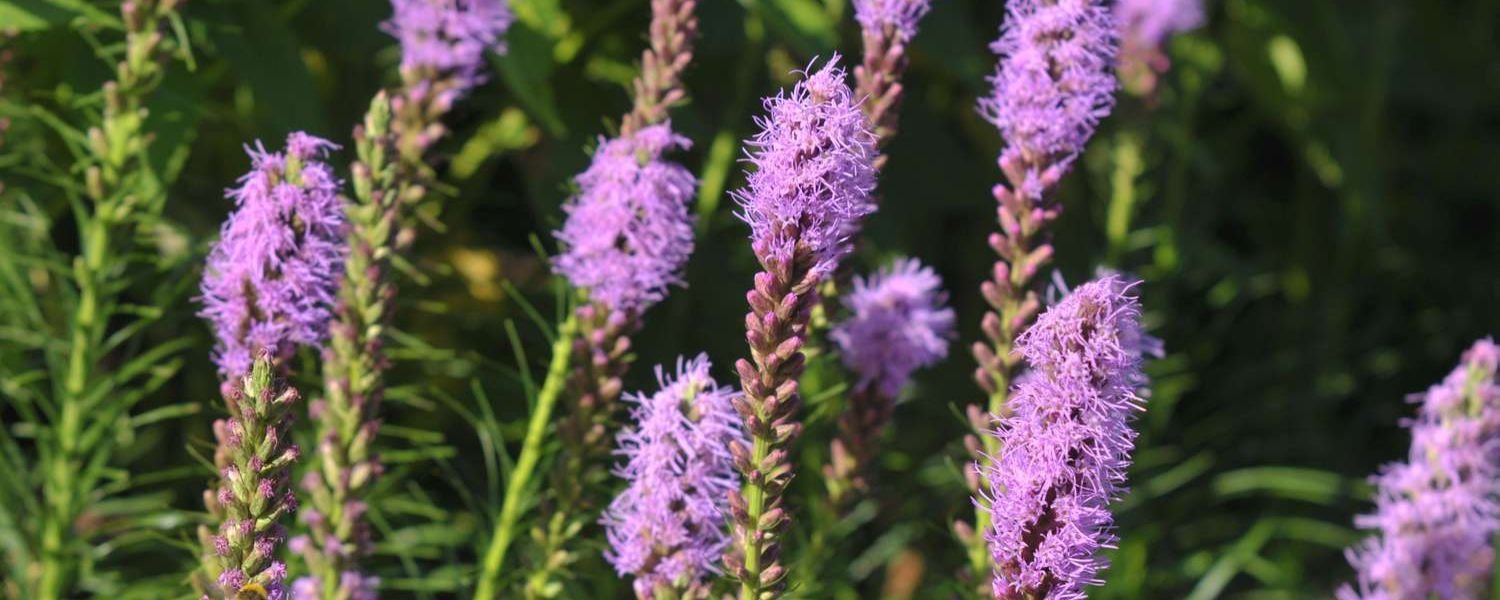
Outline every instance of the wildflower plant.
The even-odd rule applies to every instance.
[[[214,356],[223,380],[223,395],[230,416],[215,422],[217,484],[203,498],[218,528],[216,533],[206,525],[198,529],[203,551],[203,566],[193,583],[205,597],[230,599],[253,593],[280,598],[286,593],[287,566],[276,557],[287,537],[283,522],[298,506],[291,484],[291,469],[301,453],[291,438],[292,410],[299,396],[282,382],[290,372],[288,361],[299,346],[318,347],[326,340],[334,301],[344,264],[346,224],[339,192],[342,185],[324,159],[332,143],[298,131],[288,136],[284,152],[269,152],[259,146],[248,150],[253,167],[227,195],[236,203],[207,259],[202,288],[203,317],[211,323],[216,340]]]
[[[681,77],[690,62],[698,25],[695,0],[652,0],[648,49],[642,53],[641,70],[631,84],[633,106],[623,119],[618,137],[601,141],[587,170],[576,178],[577,194],[563,207],[568,217],[556,237],[563,247],[553,266],[583,297],[561,329],[577,333],[563,340],[572,358],[553,357],[553,365],[568,365],[563,398],[567,405],[556,430],[568,451],[559,458],[550,474],[553,491],[531,536],[537,541],[535,565],[522,588],[526,598],[551,597],[561,594],[569,567],[580,558],[571,543],[593,520],[601,500],[598,488],[606,478],[605,459],[623,385],[621,379],[634,360],[629,336],[640,328],[643,312],[664,298],[670,286],[682,285],[681,272],[693,248],[693,220],[687,206],[697,186],[696,178],[666,155],[690,146],[688,139],[673,132],[668,111],[687,100]],[[530,472],[507,482],[504,504],[485,552],[477,591],[482,598],[497,595],[499,578],[522,511],[523,496]],[[541,395],[519,460],[535,465],[541,446],[531,435],[543,435],[546,417],[558,396]],[[563,385],[550,370],[543,391]]]
[[[904,90],[902,79],[908,64],[907,48],[918,30],[918,26],[930,9],[929,0],[855,0],[853,8],[860,27],[863,49],[863,62],[853,70],[856,81],[856,94],[861,100],[861,106],[870,122],[879,146],[887,145],[897,130],[899,110]],[[882,154],[876,158],[875,165],[878,170],[884,166],[887,157]]]
[[[58,96],[55,108],[32,93],[19,107],[0,97],[0,139],[22,131],[39,141],[55,133],[65,150],[62,162],[30,143],[4,158],[6,182],[0,184],[0,326],[7,333],[0,348],[0,409],[6,414],[0,435],[0,536],[6,539],[0,594],[44,600],[115,592],[122,586],[111,560],[142,550],[138,533],[148,518],[172,512],[129,482],[122,450],[129,447],[138,428],[192,413],[192,403],[164,404],[142,413],[137,406],[170,382],[182,364],[178,355],[189,340],[176,334],[163,337],[154,329],[173,315],[160,307],[179,305],[188,292],[183,285],[161,284],[187,268],[186,252],[152,251],[172,247],[180,232],[162,216],[172,169],[152,157],[148,105],[169,70],[166,59],[190,57],[183,42],[170,28],[181,4],[174,0],[136,0],[120,4],[118,16],[97,10],[77,23],[101,28],[95,49],[113,76],[95,92]],[[118,505],[112,523],[96,517],[104,502]],[[12,59],[11,47],[0,49],[0,69]],[[5,23],[1,37],[16,36],[14,23]]]
[[[1057,186],[1113,105],[1116,28],[1107,4],[1094,0],[1019,0],[1009,3],[1000,38],[990,46],[1001,58],[991,79],[992,93],[980,101],[980,113],[998,128],[1006,143],[998,162],[1010,185],[994,186],[1000,229],[987,240],[999,258],[980,290],[989,308],[980,324],[986,342],[976,342],[971,350],[979,366],[974,377],[989,399],[984,406],[970,406],[968,417],[975,431],[989,430],[991,418],[1007,418],[1011,413],[1007,398],[1023,367],[1021,355],[1013,351],[1017,338],[1022,335],[1041,307],[1033,286],[1035,276],[1051,261],[1054,250],[1048,239],[1048,229],[1062,209],[1054,197]],[[959,522],[955,533],[969,548],[970,570],[976,576],[992,569],[980,535],[989,526],[986,506],[977,507],[975,528]],[[982,472],[1000,452],[998,437],[971,437],[965,442]],[[970,486],[978,487],[977,473],[969,473]]]
[[[873,207],[875,139],[834,57],[817,70],[809,70],[791,91],[765,100],[760,132],[747,142],[754,171],[748,173],[746,186],[735,193],[743,219],[751,228],[751,248],[761,268],[746,296],[751,309],[744,319],[751,358],[735,364],[745,396],[734,404],[745,423],[750,442],[731,445],[737,467],[745,478],[744,489],[732,497],[735,542],[725,556],[726,569],[741,583],[741,597],[748,600],[778,594],[785,584],[781,539],[792,518],[782,499],[793,476],[790,449],[800,431],[798,382],[805,365],[804,347],[811,311],[818,302],[818,285],[831,275],[851,249],[850,236]]]

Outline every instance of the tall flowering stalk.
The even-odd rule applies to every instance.
[[[879,438],[892,415],[901,390],[915,371],[945,359],[956,320],[938,274],[915,259],[900,259],[868,279],[856,279],[852,291],[842,300],[849,316],[834,328],[830,336],[840,353],[845,366],[858,375],[859,380],[847,397],[848,406],[839,418],[838,436],[830,445],[831,463],[825,466],[825,478],[833,505],[843,507],[869,491],[869,474],[879,448]]]
[[[802,352],[812,308],[818,303],[817,288],[850,252],[850,235],[873,207],[875,140],[835,58],[797,84],[790,92],[765,100],[766,117],[757,121],[763,130],[747,143],[755,170],[747,175],[747,186],[735,193],[743,218],[751,227],[751,247],[762,269],[754,277],[754,288],[747,293],[746,338],[752,357],[736,364],[745,396],[734,403],[750,437],[750,444],[731,444],[736,466],[745,478],[744,490],[731,497],[735,542],[726,555],[726,567],[740,581],[742,600],[775,597],[784,584],[785,567],[781,563],[780,539],[789,524],[789,512],[782,505],[784,493],[793,476],[789,447],[800,432],[798,382],[806,361]]]
[[[1357,584],[1339,589],[1340,600],[1429,598],[1455,600],[1486,597],[1491,584],[1494,555],[1491,539],[1500,529],[1500,380],[1500,348],[1490,339],[1477,341],[1463,356],[1460,364],[1445,379],[1414,399],[1421,402],[1417,418],[1411,421],[1412,443],[1408,462],[1388,465],[1374,479],[1376,512],[1355,519],[1358,526],[1378,534],[1346,553],[1359,574]]]
[[[342,275],[331,338],[323,356],[324,396],[313,403],[309,413],[316,422],[319,462],[301,481],[312,506],[301,514],[310,534],[293,540],[294,549],[305,559],[311,576],[298,579],[293,591],[297,600],[374,599],[379,580],[367,574],[360,564],[370,550],[369,526],[365,519],[368,490],[383,469],[374,450],[388,362],[382,350],[398,293],[392,275],[392,257],[415,237],[409,223],[413,207],[423,200],[431,171],[425,153],[445,132],[440,121],[457,100],[484,80],[486,51],[504,51],[503,36],[513,18],[503,0],[393,0],[394,15],[382,27],[398,39],[402,47],[402,86],[392,97],[385,92],[378,93],[354,135],[358,159],[352,167],[354,194],[347,207],[350,225],[347,243],[348,261]]]
[[[1136,95],[1149,97],[1153,95],[1160,77],[1171,65],[1161,46],[1174,34],[1195,29],[1203,24],[1205,16],[1202,0],[1121,0],[1115,4],[1116,21],[1121,29],[1119,72],[1127,91]]]
[[[680,76],[691,59],[691,42],[698,32],[694,0],[653,0],[649,47],[642,56],[642,71],[633,84],[634,107],[623,121],[619,137],[601,142],[589,168],[576,179],[580,193],[565,206],[569,218],[557,236],[564,248],[554,268],[588,297],[570,316],[566,328],[577,333],[566,341],[568,357],[554,356],[554,365],[571,365],[570,369],[550,373],[544,388],[566,389],[566,393],[541,396],[550,402],[565,394],[569,405],[556,430],[569,450],[553,472],[554,496],[541,525],[535,533],[542,558],[528,577],[523,591],[527,597],[551,597],[561,592],[560,576],[578,557],[566,546],[587,524],[594,505],[587,488],[605,478],[602,462],[608,450],[608,430],[616,412],[623,376],[631,362],[629,335],[637,329],[642,312],[663,298],[670,285],[680,284],[680,271],[692,249],[692,220],[686,206],[697,184],[689,172],[664,156],[669,152],[688,147],[688,140],[672,132],[666,112],[687,98]],[[482,563],[477,595],[482,598],[498,597],[499,578],[522,511],[522,492],[529,483],[530,474],[517,471],[509,479],[502,508]],[[551,407],[538,402],[519,460],[537,462]]]
[[[28,165],[8,162],[6,177],[27,172],[58,185],[48,193],[69,207],[66,220],[38,214],[36,220],[46,232],[23,224],[26,203],[6,198],[7,223],[0,224],[0,271],[36,276],[6,278],[4,295],[18,300],[0,314],[0,328],[28,335],[7,337],[6,353],[26,354],[22,369],[5,372],[7,417],[32,422],[35,435],[17,441],[21,428],[7,422],[0,443],[13,451],[7,489],[0,498],[0,521],[24,524],[6,545],[6,593],[47,600],[90,593],[85,577],[118,544],[97,542],[99,536],[132,519],[123,514],[114,520],[90,518],[87,512],[118,492],[109,490],[119,441],[127,436],[133,405],[166,382],[176,370],[181,343],[141,344],[142,334],[158,317],[125,301],[138,276],[166,264],[164,257],[137,250],[161,222],[167,195],[149,149],[154,136],[148,126],[149,100],[166,74],[164,59],[181,51],[169,29],[181,3],[176,0],[133,0],[119,4],[121,39],[97,39],[95,46],[113,76],[97,93],[58,97],[62,105],[85,107],[85,125],[75,129],[36,102],[42,97],[34,95],[4,111],[19,121],[32,118],[61,135],[74,161],[58,164],[47,158]],[[25,10],[19,23],[0,24],[0,69],[14,56],[7,42],[24,30]],[[0,138],[13,123],[0,116]]]
[[[568,546],[594,518],[600,503],[596,488],[605,481],[610,432],[617,417],[623,377],[633,362],[630,336],[640,329],[643,313],[665,297],[671,286],[682,285],[681,272],[693,249],[693,218],[688,207],[698,185],[694,176],[668,155],[691,146],[690,140],[672,131],[668,111],[687,100],[680,76],[691,61],[698,25],[695,0],[653,0],[648,49],[642,54],[640,75],[631,83],[633,109],[624,116],[618,137],[601,140],[588,169],[575,179],[579,192],[564,207],[568,219],[556,236],[564,251],[556,259],[554,269],[587,296],[572,315],[580,330],[572,345],[572,368],[567,376],[564,412],[556,429],[566,449],[551,474],[551,495],[533,535],[538,541],[539,557],[522,590],[527,598],[553,597],[562,591],[561,580],[580,555]],[[507,539],[491,546],[497,569],[503,561]]]
[[[626,462],[615,471],[628,485],[610,504],[602,519],[610,545],[605,555],[621,575],[631,575],[638,598],[709,598],[711,579],[729,539],[726,528],[727,499],[740,483],[727,446],[744,440],[743,428],[731,404],[741,394],[732,388],[718,386],[709,372],[711,366],[705,354],[688,361],[679,360],[675,377],[668,377],[659,366],[656,373],[661,389],[653,395],[626,396],[635,406],[631,416],[635,424],[618,433],[619,454]]]
[[[855,68],[856,94],[876,136],[878,147],[887,144],[897,130],[899,109],[904,89],[901,82],[908,63],[906,48],[917,32],[919,21],[930,11],[930,2],[926,0],[854,0],[855,16],[860,26],[863,46],[863,63]],[[875,167],[879,169],[883,167],[887,157],[882,153],[875,158]]]
[[[999,255],[990,278],[981,285],[982,295],[990,307],[980,324],[988,343],[976,342],[972,351],[979,365],[974,378],[988,395],[987,407],[970,406],[969,418],[976,432],[988,430],[993,417],[1008,417],[1007,395],[1021,367],[1021,357],[1011,350],[1041,307],[1033,287],[1035,275],[1051,261],[1053,251],[1047,230],[1061,210],[1052,194],[1092,135],[1099,120],[1110,112],[1117,83],[1112,73],[1116,47],[1113,14],[1101,0],[1015,0],[1009,3],[1001,36],[990,48],[1001,57],[991,81],[993,93],[980,101],[980,112],[999,129],[1006,143],[998,162],[1010,185],[994,186],[1000,230],[989,237],[989,246]],[[975,577],[992,569],[982,541],[967,524],[959,523],[955,531],[969,548],[970,569]],[[999,451],[999,440],[988,436],[965,441],[982,471]],[[988,509],[982,505],[977,507],[975,528],[983,532],[988,526]],[[970,485],[978,487],[977,473],[970,473]]]
[[[1086,586],[1101,584],[1098,575],[1108,564],[1099,552],[1116,544],[1110,503],[1122,495],[1136,435],[1128,425],[1134,413],[1144,407],[1139,391],[1148,382],[1142,371],[1142,353],[1155,345],[1140,331],[1138,299],[1128,294],[1130,285],[1113,275],[1080,286],[1047,311],[1017,341],[1017,349],[1030,367],[1010,398],[1009,412],[992,434],[1002,442],[999,455],[983,472],[993,525],[984,532],[994,564],[993,595],[1000,600],[1040,599],[1083,600]]]
[[[286,370],[285,362],[298,346],[316,346],[326,339],[333,301],[344,260],[345,221],[338,193],[340,184],[323,158],[333,144],[300,132],[289,135],[284,154],[250,149],[253,168],[228,195],[236,204],[208,258],[202,286],[202,315],[213,327],[216,341],[214,359],[224,380],[223,391],[230,417],[213,423],[217,446],[214,459],[220,478],[215,488],[205,493],[205,506],[218,523],[217,533],[206,525],[198,531],[204,550],[203,565],[193,582],[209,598],[283,597],[286,566],[274,558],[286,534],[280,520],[297,507],[290,483],[290,469],[300,452],[291,439],[292,407],[299,395],[279,382]]]

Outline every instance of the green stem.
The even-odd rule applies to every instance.
[[[742,580],[740,600],[761,600],[760,559],[763,547],[760,541],[758,525],[746,539],[744,551],[744,564],[746,571],[753,576]],[[745,484],[745,496],[749,524],[759,524],[765,512],[766,493],[763,485],[752,479]],[[769,440],[763,436],[754,436],[751,464],[758,465],[764,464],[770,450]],[[756,415],[764,420],[766,415]]]
[[[500,515],[484,558],[475,595],[475,599],[486,600],[499,597],[498,589],[500,576],[508,548],[514,539],[522,509],[522,496],[529,483],[539,461],[544,439],[552,420],[552,413],[566,381],[572,349],[572,343],[578,328],[577,317],[570,315],[560,328],[552,349],[552,357],[544,384],[538,395],[528,426],[521,451],[507,484]]]

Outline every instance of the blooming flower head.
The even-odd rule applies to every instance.
[[[1421,402],[1418,417],[1410,423],[1413,438],[1408,462],[1389,465],[1374,479],[1376,512],[1356,518],[1356,525],[1380,534],[1346,553],[1358,573],[1358,588],[1347,586],[1338,593],[1341,599],[1399,600],[1410,598],[1465,599],[1482,597],[1489,586],[1494,555],[1491,538],[1500,528],[1500,408],[1500,349],[1489,338],[1474,343],[1451,374],[1416,399]]]
[[[1084,587],[1099,584],[1098,574],[1108,563],[1098,552],[1116,543],[1109,503],[1122,494],[1135,436],[1128,423],[1133,412],[1143,407],[1138,392],[1144,385],[1138,303],[1126,284],[1110,275],[1078,287],[1039,317],[1034,325],[1018,338],[1017,344],[1030,369],[1014,388],[1008,406],[1013,413],[1002,420],[997,433],[1003,443],[1000,454],[985,474],[990,487],[993,526],[986,536],[996,568],[993,585],[996,598],[1084,599]]]
[[[484,81],[484,56],[487,49],[502,53],[506,50],[502,37],[513,21],[513,16],[505,0],[392,0],[393,12],[392,18],[382,25],[382,29],[398,39],[402,47],[402,70],[409,73],[426,72],[431,79],[452,78],[455,87],[450,93],[460,95]]]
[[[845,365],[858,374],[862,385],[874,385],[886,398],[895,398],[914,370],[934,364],[946,357],[955,319],[954,311],[947,306],[947,296],[936,273],[915,259],[901,259],[869,279],[856,278],[853,289],[843,300],[851,315],[831,332],[832,339],[839,348]]]
[[[648,598],[657,587],[691,587],[719,570],[716,564],[730,538],[726,530],[728,495],[740,486],[728,447],[732,441],[746,439],[731,401],[740,393],[731,388],[718,386],[709,373],[711,365],[704,354],[685,362],[679,359],[676,377],[668,377],[659,366],[656,373],[662,389],[653,395],[627,395],[626,400],[636,405],[631,414],[636,425],[619,432],[617,453],[627,460],[615,473],[627,481],[627,487],[610,505],[602,518],[610,546],[605,555],[620,575],[632,574],[637,595]]]
[[[693,249],[693,218],[688,207],[696,189],[696,179],[683,167],[663,157],[668,151],[688,148],[690,141],[673,133],[669,122],[640,129],[631,135],[601,142],[588,169],[576,178],[579,193],[564,208],[569,217],[557,235],[565,249],[556,261],[556,268],[576,287],[589,290],[592,298],[619,312],[640,313],[665,297],[668,287],[682,284],[681,271]]]
[[[865,31],[880,31],[887,27],[891,27],[896,31],[899,38],[903,43],[908,42],[916,35],[918,21],[930,10],[930,0],[854,0],[854,7],[856,19]]]
[[[741,210],[740,215],[751,227],[752,247],[762,263],[790,261],[798,251],[810,255],[814,275],[828,275],[850,251],[850,236],[857,231],[862,218],[875,210],[870,196],[875,184],[875,139],[834,57],[793,87],[792,92],[765,99],[766,118],[756,118],[761,131],[746,143],[752,148],[748,159],[756,168],[747,178],[747,186],[734,194]]]
[[[277,359],[284,358],[299,345],[318,345],[326,335],[345,255],[345,219],[338,193],[341,184],[322,158],[334,144],[300,132],[288,136],[285,153],[272,153],[259,146],[249,150],[253,167],[227,195],[237,206],[222,227],[220,239],[211,250],[201,288],[203,307],[200,314],[212,323],[216,337],[214,358],[222,375],[231,380],[248,373],[253,359],[264,352]]]
[[[1100,120],[1111,111],[1117,83],[1113,72],[1116,49],[1114,16],[1102,0],[1010,0],[1000,38],[990,46],[1001,57],[996,71],[990,78],[993,88],[991,95],[980,102],[981,112],[1002,131],[1008,154],[1017,154],[1033,165],[1051,164],[1066,168],[1081,151]]]
[[[1202,0],[1119,0],[1115,6],[1115,17],[1122,30],[1122,38],[1128,44],[1154,48],[1160,46],[1169,35],[1197,28],[1203,24],[1204,16]]]

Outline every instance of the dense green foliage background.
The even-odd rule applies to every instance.
[[[1405,397],[1442,377],[1472,339],[1500,332],[1500,2],[1211,0],[1209,25],[1170,44],[1173,66],[1154,101],[1125,96],[1062,190],[1065,210],[1056,238],[1061,279],[1077,283],[1105,264],[1140,274],[1149,327],[1169,351],[1149,368],[1155,383],[1128,496],[1119,510],[1121,545],[1098,598],[1321,598],[1352,576],[1340,550],[1357,538],[1352,516],[1369,508],[1366,474],[1405,454]],[[392,596],[442,597],[462,589],[498,500],[496,434],[516,444],[527,410],[525,376],[546,360],[546,343],[524,306],[533,302],[549,320],[559,295],[537,250],[550,251],[571,177],[629,105],[623,85],[634,75],[649,12],[646,0],[512,0],[519,18],[490,82],[457,108],[440,151],[441,211],[421,237],[403,290],[383,452],[391,466],[376,507],[380,570]],[[981,397],[968,377],[981,304],[976,287],[989,268],[998,136],[972,109],[995,59],[986,49],[1003,16],[1002,1],[938,0],[913,44],[902,120],[860,261],[862,272],[899,253],[919,256],[943,274],[960,315],[961,335],[945,365],[923,374],[896,416],[875,505],[842,558],[808,568],[793,591],[808,596],[940,595],[963,559],[947,527],[971,508],[960,476],[962,406]],[[191,0],[180,32],[192,42],[191,60],[176,60],[151,103],[152,156],[170,185],[160,262],[189,253],[196,266],[230,206],[222,194],[248,166],[242,146],[302,129],[345,144],[375,90],[394,82],[398,50],[377,25],[389,12],[384,2]],[[627,390],[651,386],[652,366],[706,350],[723,381],[744,351],[741,315],[754,263],[727,193],[742,182],[739,141],[751,133],[760,97],[773,94],[814,57],[859,54],[858,34],[845,0],[702,0],[699,51],[686,79],[693,103],[674,112],[675,125],[696,143],[683,159],[701,178],[699,241],[684,288],[649,314]],[[181,589],[196,552],[190,525],[200,517],[210,419],[220,411],[208,337],[190,295],[199,274],[194,267],[139,277],[127,295],[142,301],[187,278],[141,344],[190,335],[185,366],[139,409],[193,402],[197,413],[137,429],[116,453],[119,466],[160,475],[139,483],[152,499],[138,525],[150,533],[98,552],[97,588],[152,596],[148,589]],[[63,250],[76,243],[66,204],[32,165],[68,159],[41,113],[84,121],[76,103],[110,75],[95,51],[119,37],[76,0],[0,0],[0,32],[9,28],[0,105],[11,123],[0,149],[0,207],[27,199],[55,218],[49,234]],[[812,370],[798,495],[820,495],[817,468],[837,406],[832,369]],[[584,598],[627,591],[593,558],[572,593]],[[17,414],[0,405],[7,427]]]

